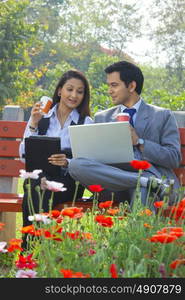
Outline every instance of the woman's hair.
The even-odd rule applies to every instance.
[[[53,102],[52,107],[58,103],[60,102],[60,96],[58,95],[58,91],[60,87],[61,89],[68,80],[73,78],[78,79],[82,81],[84,85],[84,96],[82,101],[80,105],[76,108],[81,116],[90,116],[90,110],[89,106],[90,98],[90,90],[88,81],[84,75],[83,74],[83,73],[77,70],[70,70],[66,72],[65,72],[60,79],[56,87],[55,91],[53,95]]]

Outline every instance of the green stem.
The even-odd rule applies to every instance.
[[[93,196],[93,201],[92,212],[92,216],[94,214],[95,206],[98,193],[96,191]]]
[[[39,193],[39,199],[40,197],[39,206],[39,212],[40,214],[43,210],[42,206],[43,208],[43,200],[45,192],[45,190],[41,193]]]
[[[133,205],[133,213],[137,213],[139,209],[139,207],[140,209],[142,205],[141,200],[140,185],[140,178],[142,173],[142,169],[139,169],[139,174],[137,182],[136,189],[135,197]]]
[[[49,213],[52,209],[53,199],[54,193],[52,190],[51,197],[49,200]]]
[[[33,205],[32,197],[31,188],[31,180],[32,179],[28,178],[28,205],[31,216],[32,215],[36,214],[35,213]]]
[[[146,206],[149,207],[150,206],[149,201],[150,194],[151,190],[152,182],[151,180],[150,182],[147,194],[146,202]]]
[[[79,181],[76,181],[75,184],[76,185],[75,190],[74,197],[73,195],[72,208],[75,204],[75,202],[77,194],[79,183]]]

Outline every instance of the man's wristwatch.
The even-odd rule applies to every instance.
[[[144,139],[140,138],[139,137],[136,145],[139,146],[140,145],[144,145],[144,141],[145,143]]]

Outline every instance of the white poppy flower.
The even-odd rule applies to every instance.
[[[20,177],[25,179],[30,178],[34,179],[38,179],[39,177],[38,175],[43,172],[41,171],[43,170],[37,170],[37,169],[32,172],[26,172],[25,170],[21,169],[20,172]]]
[[[28,220],[32,222],[34,221],[38,221],[38,222],[40,221],[47,225],[47,224],[51,223],[51,220],[47,218],[49,217],[46,215],[38,214],[36,214],[32,216],[28,216]]]
[[[0,252],[4,253],[8,251],[7,249],[3,249],[7,246],[7,242],[0,242]]]
[[[18,270],[16,273],[16,278],[36,278],[37,272],[32,270]]]
[[[63,183],[52,181],[45,180],[47,179],[44,176],[41,180],[41,189],[43,190],[47,189],[52,191],[54,192],[65,191],[68,189],[66,188],[65,188]]]

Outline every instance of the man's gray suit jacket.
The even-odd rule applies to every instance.
[[[144,150],[141,154],[142,160],[146,160],[152,164],[152,166],[149,170],[157,177],[166,176],[164,178],[175,179],[175,188],[179,187],[179,182],[173,171],[173,169],[178,167],[181,161],[180,138],[177,123],[172,111],[156,106],[146,103],[142,100],[141,104],[137,113],[135,123],[135,128],[137,135],[145,140]],[[116,121],[116,115],[121,112],[121,105],[118,105],[103,111],[96,113],[94,119],[96,123],[108,122],[112,122]]]

